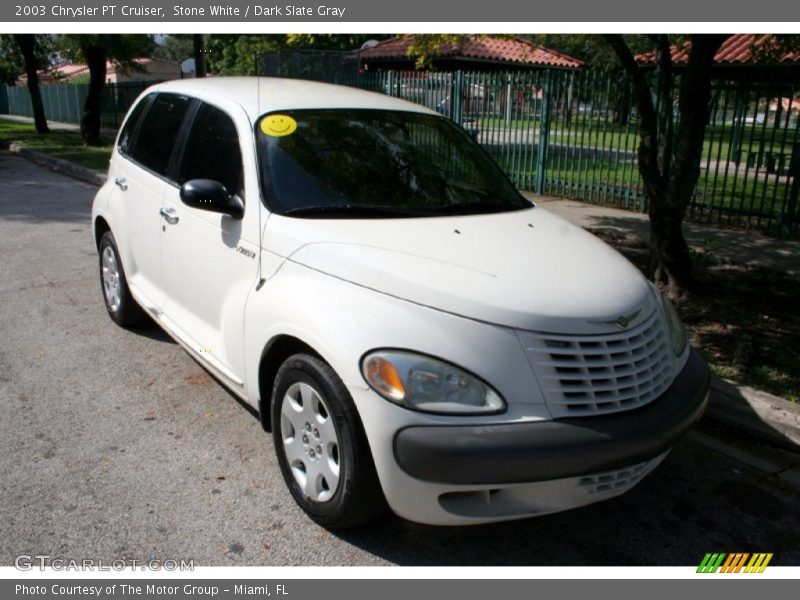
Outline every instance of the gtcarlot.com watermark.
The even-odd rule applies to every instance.
[[[76,559],[60,558],[42,554],[23,554],[15,557],[14,565],[16,569],[23,571],[40,570],[69,571],[123,571],[127,570],[156,571],[194,571],[194,559],[153,559],[143,560],[126,558],[109,560],[88,558]]]

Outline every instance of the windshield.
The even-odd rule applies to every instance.
[[[409,112],[347,109],[343,110],[300,110],[269,114],[262,117],[256,127],[262,187],[270,211],[290,216],[334,218],[388,218],[493,213],[531,208],[531,204],[518,193],[502,171],[466,133],[444,117]]]

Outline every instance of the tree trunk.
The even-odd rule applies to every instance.
[[[651,235],[658,249],[658,270],[667,274],[671,295],[677,295],[681,290],[693,287],[696,283],[692,271],[691,255],[682,232],[682,224],[688,207],[692,200],[700,173],[703,145],[710,109],[712,74],[715,54],[728,35],[692,35],[689,59],[681,78],[678,103],[679,119],[675,133],[673,162],[669,171],[667,201],[662,209],[656,210],[655,219],[651,212]]]
[[[700,173],[702,149],[709,112],[712,69],[716,52],[728,35],[692,35],[688,61],[681,77],[678,105],[680,115],[678,125],[673,134],[671,123],[672,99],[663,85],[671,85],[671,60],[667,60],[669,49],[664,38],[655,39],[657,46],[657,78],[661,81],[659,112],[654,105],[651,87],[629,48],[620,35],[606,35],[606,39],[633,80],[634,97],[639,111],[639,135],[638,163],[649,205],[651,262],[654,280],[666,285],[671,296],[675,297],[695,286],[691,255],[682,230],[683,221]]]
[[[626,126],[630,123],[631,109],[631,94],[628,85],[623,84],[616,87],[613,100],[614,124],[621,126]]]
[[[36,55],[36,40],[34,34],[14,34],[14,38],[24,58],[27,86],[31,100],[34,122],[36,131],[41,134],[49,133],[49,128],[47,122],[42,100],[41,91],[39,87],[38,72],[39,65]]]
[[[205,54],[204,37],[202,34],[195,34],[191,37],[193,38],[193,55],[195,63],[195,77],[206,77],[207,75],[206,52]]]
[[[101,45],[83,47],[83,53],[89,69],[90,77],[89,87],[80,124],[81,134],[86,145],[91,146],[97,146],[102,145],[101,132],[101,114],[103,93],[105,86],[107,51],[105,47]]]

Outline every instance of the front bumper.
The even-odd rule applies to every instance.
[[[432,483],[460,486],[502,485],[553,481],[612,471],[652,461],[664,455],[702,416],[708,399],[709,372],[705,361],[693,349],[684,368],[664,394],[644,407],[610,415],[518,424],[463,426],[409,426],[395,433],[393,445],[394,457],[401,470],[414,479]]]

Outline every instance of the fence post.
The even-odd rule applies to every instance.
[[[800,141],[793,144],[789,173],[792,181],[783,228],[785,235],[791,235],[796,226],[797,214],[798,196],[800,196]],[[797,126],[800,127],[800,121]]]
[[[464,75],[463,71],[459,70],[454,73],[452,80],[451,92],[450,96],[451,102],[451,118],[456,124],[461,125],[463,124],[463,108],[464,86]]]
[[[742,87],[737,86],[735,96],[732,131],[731,148],[730,153],[733,160],[737,165],[740,164],[742,140],[744,134],[747,104],[746,106],[745,92]]]
[[[551,112],[551,71],[545,71],[542,92],[542,109],[537,150],[536,181],[535,188],[535,192],[539,194],[543,194],[545,185],[545,177],[550,126]]]
[[[506,76],[506,90],[505,123],[506,127],[511,128],[512,116],[512,87],[511,78],[510,74]]]
[[[395,71],[390,70],[387,75],[386,89],[385,93],[390,96],[395,96]]]
[[[2,85],[0,88],[0,114],[9,114],[8,89],[8,85]]]

